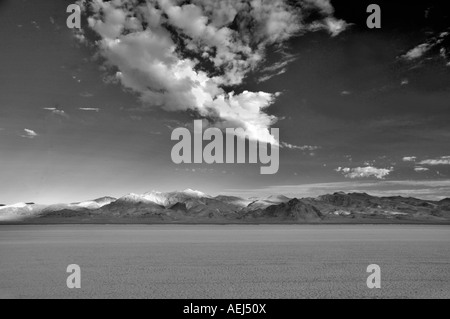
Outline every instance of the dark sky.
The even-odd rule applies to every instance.
[[[377,1],[382,10],[381,29],[368,29],[366,7],[374,1],[331,1],[334,18],[346,22],[346,29],[333,37],[324,28],[298,33],[283,43],[284,57],[280,58],[280,47],[268,46],[266,60],[246,75],[235,91],[282,93],[265,112],[279,119],[273,126],[280,129],[280,139],[284,146],[280,151],[280,171],[275,175],[260,175],[259,164],[174,165],[170,156],[173,144],[170,138],[173,128],[192,124],[195,115],[185,111],[168,111],[164,105],[145,107],[141,94],[111,79],[111,74],[121,70],[113,56],[109,62],[92,41],[99,39],[83,19],[86,41],[80,43],[66,26],[66,8],[71,1],[1,0],[0,5],[0,195],[0,203],[7,204],[26,201],[48,203],[84,200],[107,195],[120,196],[130,192],[163,191],[191,188],[213,194],[224,193],[248,196],[266,193],[282,193],[301,197],[337,191],[363,191],[383,195],[408,195],[426,198],[450,197],[450,12],[443,2],[424,1],[414,5],[406,1]],[[282,74],[261,81],[261,71],[280,62],[288,62]],[[325,0],[308,1],[312,3],[329,3]]]

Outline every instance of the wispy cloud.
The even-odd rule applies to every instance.
[[[413,60],[417,59],[421,57],[427,52],[431,49],[432,46],[426,42],[415,47],[402,56],[404,59],[409,60]]]
[[[49,111],[53,114],[56,115],[64,117],[66,117],[67,119],[68,115],[65,111],[58,108],[43,108],[44,110]]]
[[[410,156],[406,157],[403,157],[402,161],[403,160],[405,162],[415,162],[417,158],[416,156]]]
[[[309,151],[313,151],[317,150],[321,148],[320,146],[316,146],[306,145],[300,146],[291,144],[284,142],[282,142],[281,145],[282,148],[285,148],[293,150]]]
[[[420,162],[418,163],[421,165],[428,165],[432,166],[443,165],[450,165],[450,156],[443,156],[438,158],[432,159],[427,159]]]
[[[424,43],[418,45],[411,49],[400,57],[404,60],[411,61],[419,59],[426,55],[431,54],[435,57],[439,57],[448,63],[447,48],[446,50],[445,43],[448,41],[450,34],[449,32],[439,32],[441,33],[436,33],[431,37]]]
[[[83,111],[94,112],[100,112],[100,108],[79,108],[79,110]]]
[[[286,73],[287,69],[288,68],[284,68],[273,74],[268,74],[261,76],[258,80],[259,83],[265,82],[271,79],[272,78],[283,74]]]
[[[297,56],[295,55],[290,54],[282,53],[283,57],[282,57],[281,61],[274,63],[273,65],[267,66],[260,72],[264,74],[258,79],[258,82],[264,82],[272,78],[273,77],[278,76],[284,74],[287,70],[287,66],[291,63],[296,60]]]

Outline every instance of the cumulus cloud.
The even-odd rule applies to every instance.
[[[422,172],[429,171],[429,169],[424,167],[416,167],[413,169],[417,172]]]
[[[38,136],[38,134],[34,131],[30,129],[24,129],[24,134],[20,137],[32,139]]]
[[[420,162],[418,163],[421,165],[428,165],[432,166],[443,165],[450,165],[450,156],[444,156],[434,159],[427,159]]]
[[[410,156],[408,157],[403,157],[403,161],[406,162],[415,162],[417,158],[416,156]]]
[[[114,77],[126,88],[139,94],[144,106],[162,108],[168,111],[178,111],[193,110],[203,117],[227,127],[242,127],[249,132],[251,138],[271,143],[277,143],[268,128],[276,122],[277,118],[266,113],[269,106],[274,103],[278,93],[256,92],[235,92],[230,88],[242,84],[249,73],[264,67],[268,47],[282,47],[285,41],[303,32],[326,29],[334,36],[346,28],[345,22],[335,19],[332,15],[334,11],[329,0],[304,0],[296,3],[284,0],[228,0],[220,1],[194,0],[189,2],[172,0],[123,1],[83,0],[79,2],[88,18],[89,27],[101,38],[96,42],[100,54],[114,70],[119,70]],[[285,71],[285,66],[291,61],[288,57],[271,71],[278,75]],[[259,80],[267,80],[273,73],[268,72]]]
[[[347,178],[353,179],[374,177],[378,179],[383,179],[388,175],[395,169],[392,167],[388,169],[381,168],[377,168],[372,166],[365,166],[367,167],[345,168],[340,167],[336,169],[336,171],[341,173]]]

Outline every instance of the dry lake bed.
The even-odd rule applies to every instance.
[[[450,226],[359,225],[246,226],[191,226],[75,225],[57,226],[0,226],[0,298],[375,298],[450,298]],[[369,264],[378,264],[381,268],[381,289],[369,289],[365,283],[369,275],[366,271]],[[71,263],[81,267],[81,289],[67,289],[66,280],[69,275],[66,270]]]

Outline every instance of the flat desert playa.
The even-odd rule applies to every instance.
[[[160,225],[75,225],[31,226],[0,226],[0,298],[450,298],[450,226],[392,225],[263,225],[188,226]],[[74,263],[81,267],[81,289],[68,290],[66,267]],[[366,283],[369,274],[365,271],[370,264],[378,264],[381,268],[381,289],[368,289]]]

